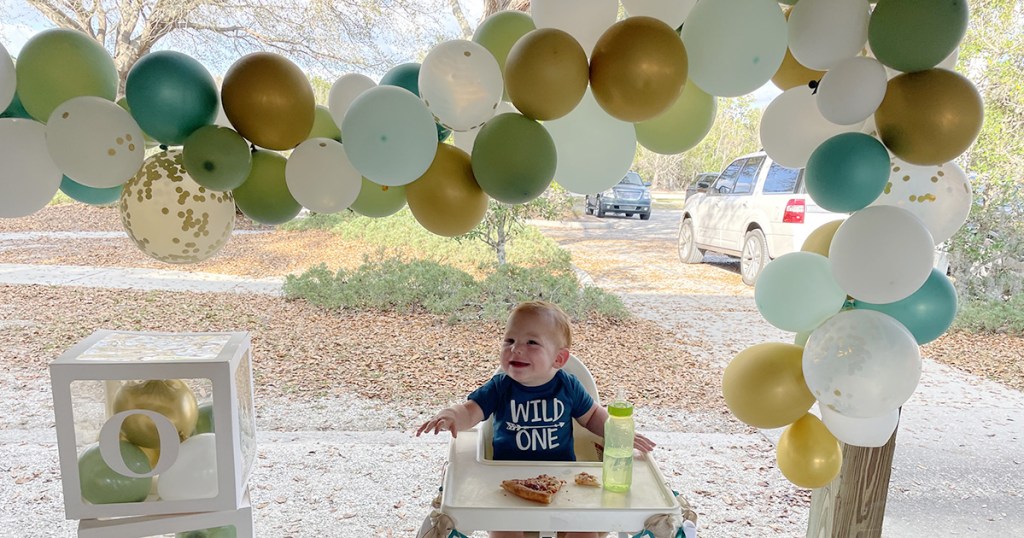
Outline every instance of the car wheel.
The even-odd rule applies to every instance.
[[[769,260],[765,236],[760,229],[755,229],[748,232],[745,236],[741,253],[740,266],[740,271],[743,282],[748,285],[754,286],[760,273]]]
[[[692,220],[688,218],[682,221],[680,228],[678,240],[678,251],[681,262],[689,264],[703,262],[704,254],[696,246]]]
[[[650,213],[643,213],[645,214],[640,214],[640,219],[643,220],[649,220],[650,218]]]
[[[599,218],[603,218],[606,214],[604,208],[600,205],[599,201],[596,210],[596,216]]]
[[[593,215],[594,211],[593,210],[588,201],[585,205],[585,213],[588,215]]]

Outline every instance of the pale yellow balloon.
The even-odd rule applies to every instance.
[[[802,347],[792,344],[771,342],[754,345],[739,353],[726,368],[722,379],[723,395],[730,411],[741,421],[755,427],[768,429],[781,427],[791,423],[805,414],[815,400],[805,382],[802,369]]]
[[[821,225],[809,234],[803,243],[800,251],[816,253],[828,257],[832,239],[839,227],[845,221],[841,220],[835,220]]]
[[[772,83],[777,87],[783,91],[800,86],[807,86],[810,81],[820,81],[825,74],[825,71],[819,71],[808,68],[799,63],[787,48],[783,61],[779,68],[771,78]]]
[[[777,462],[780,470],[787,479],[797,486],[812,489],[823,487],[831,482],[840,472],[842,465],[842,450],[839,442],[817,416],[806,414],[786,429],[781,435],[777,445]]]
[[[113,406],[114,413],[130,410],[148,410],[164,415],[174,426],[181,441],[189,437],[195,429],[198,418],[198,406],[194,393],[182,380],[150,380],[135,382],[128,382],[121,386],[115,396]],[[133,414],[125,419],[121,431],[128,441],[141,447],[160,448],[160,436],[155,424],[149,417],[139,414]]]

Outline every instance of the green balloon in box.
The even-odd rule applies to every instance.
[[[95,504],[127,503],[144,501],[149,494],[152,484],[152,477],[136,478],[124,476],[111,469],[103,459],[98,445],[94,445],[82,453],[78,462],[82,496],[86,501]],[[126,466],[134,472],[140,474],[149,473],[152,469],[147,456],[140,448],[126,441],[120,441],[120,452]]]
[[[206,402],[198,406],[198,418],[193,435],[199,435],[205,433],[214,433],[214,407],[212,402]]]
[[[235,528],[232,524],[227,526],[225,526],[200,530],[177,533],[175,534],[175,538],[236,538],[237,533]]]

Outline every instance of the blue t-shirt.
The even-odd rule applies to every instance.
[[[493,414],[494,421],[493,458],[499,460],[575,461],[571,419],[580,417],[588,412],[594,404],[593,400],[576,377],[559,370],[551,381],[536,387],[524,386],[502,372],[498,374],[467,397],[481,407],[485,420]]]

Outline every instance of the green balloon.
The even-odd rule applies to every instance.
[[[54,109],[69,99],[80,96],[95,96],[114,101],[119,81],[117,70],[111,57],[101,45],[83,33],[65,29],[51,29],[39,33],[29,39],[21,50],[16,67],[17,89],[25,109],[36,120],[46,123]]]
[[[236,538],[236,528],[232,525],[225,526],[200,530],[176,533],[174,538]]]
[[[328,108],[322,105],[316,105],[313,127],[307,139],[316,138],[327,138],[342,142],[341,131],[335,123]]]
[[[668,155],[680,154],[696,146],[708,133],[713,125],[717,110],[717,103],[715,97],[708,94],[691,82],[686,82],[679,98],[667,111],[652,119],[635,124],[637,142],[652,152]]]
[[[205,433],[214,433],[214,418],[213,413],[214,407],[212,402],[206,402],[198,406],[198,417],[195,429],[192,435],[197,435]]]
[[[254,221],[265,224],[279,224],[292,220],[303,208],[293,197],[287,187],[285,176],[286,159],[278,153],[265,150],[258,150],[252,153],[252,163],[251,172],[243,183],[232,191],[236,205],[243,213]]]
[[[351,204],[350,208],[357,213],[364,216],[375,218],[390,216],[403,208],[407,201],[404,186],[382,186],[363,177],[360,191],[355,201]]]
[[[152,477],[134,478],[121,475],[110,468],[102,458],[98,444],[94,445],[81,454],[78,463],[82,497],[90,503],[99,504],[141,502],[148,496],[152,485]],[[120,452],[126,466],[135,473],[144,474],[152,470],[147,456],[140,448],[126,441],[120,441]]]
[[[156,147],[161,144],[144,132],[143,133],[144,140],[145,142],[146,148],[151,148]],[[116,101],[116,104],[131,114],[131,109],[127,101],[127,97],[122,97]]]
[[[510,50],[517,40],[530,31],[535,30],[536,26],[532,18],[524,12],[510,10],[508,11],[500,11],[490,16],[479,25],[473,35],[472,40],[490,51],[497,61],[502,73]]]
[[[5,118],[13,118],[32,119],[30,114],[25,110],[23,105],[17,92],[15,92],[11,102],[5,110],[0,115],[0,119]]]
[[[186,138],[182,150],[183,165],[187,172],[199,185],[215,191],[229,191],[237,188],[245,182],[251,171],[253,162],[252,153],[248,144],[237,132],[230,128],[214,125],[206,125],[197,129]]]
[[[966,33],[968,21],[968,0],[950,0],[939,2],[932,0],[882,0],[877,3],[870,17],[868,32],[869,45],[876,58],[885,65],[902,72],[913,72],[934,68],[954,51]]]
[[[919,345],[933,341],[944,333],[952,323],[956,315],[958,302],[955,288],[949,279],[939,270],[933,268],[931,273],[921,288],[906,298],[891,303],[876,304],[855,300],[853,305],[857,309],[873,310],[884,313],[896,319],[910,331]]]
[[[164,145],[180,145],[194,131],[203,125],[212,124],[217,116],[219,99],[215,80],[200,62],[180,52],[166,50],[148,53],[137,61],[128,74],[125,85],[125,94],[133,116],[142,130]]]
[[[516,113],[504,113],[496,116],[486,122],[477,135],[472,152],[472,169],[478,184],[491,198],[509,204],[521,204],[537,198],[547,189],[553,179],[556,167],[556,152],[555,145],[549,133],[540,123]]]
[[[401,87],[408,90],[418,96],[420,96],[418,80],[421,64],[413,62],[401,64],[392,68],[381,78],[379,85],[391,85]],[[438,141],[443,142],[451,134],[450,130],[440,124],[435,122],[435,126],[437,131]]]
[[[83,185],[72,180],[66,176],[63,176],[59,188],[64,194],[77,201],[91,205],[100,206],[110,205],[118,201],[120,197],[123,185],[106,188],[96,188]]]
[[[872,136],[857,132],[848,132],[831,137],[817,147],[808,159],[805,171],[805,183],[808,194],[822,208],[835,212],[854,212],[868,206],[882,193],[888,181],[890,172],[890,157],[884,145]]]

